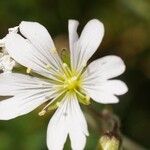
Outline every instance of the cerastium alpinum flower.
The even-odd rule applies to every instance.
[[[86,67],[87,62],[97,49],[101,43],[104,33],[104,28],[102,23],[98,19],[93,19],[87,23],[79,37],[77,33],[78,21],[74,20],[69,20],[69,28],[70,62],[69,64],[63,62],[57,52],[52,39],[45,27],[35,22],[21,22],[19,26],[12,29],[14,31],[8,33],[4,39],[5,48],[6,48],[10,56],[18,63],[28,68],[27,73],[32,73],[39,76],[33,77],[28,74],[14,73],[4,73],[0,74],[0,95],[5,96],[14,96],[10,98],[0,102],[0,120],[8,120],[26,114],[30,112],[43,103],[47,102],[47,104],[39,113],[40,117],[52,109],[57,109],[49,123],[47,133],[47,145],[49,150],[62,150],[68,134],[71,141],[71,146],[73,150],[83,150],[86,143],[86,137],[88,134],[87,123],[78,103],[87,105],[90,104],[90,99],[103,104],[116,103],[119,101],[116,95],[121,95],[127,92],[127,87],[124,82],[112,78],[121,75],[125,70],[125,65],[121,58],[117,56],[110,55],[94,61]]]

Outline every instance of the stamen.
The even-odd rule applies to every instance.
[[[55,109],[60,106],[61,103],[59,99],[66,91],[65,89],[63,92],[61,92],[58,96],[53,99],[51,99],[53,100],[49,102],[42,110],[42,111],[39,112],[40,117],[41,116],[45,115],[45,114],[49,109],[50,105],[51,106],[51,110]],[[58,98],[59,101],[57,101]]]
[[[85,101],[89,101],[90,104],[90,96],[86,95],[85,99],[87,100]]]
[[[32,69],[31,68],[27,68],[26,71],[27,74],[30,74]]]
[[[67,65],[66,63],[65,63],[63,63],[63,67],[65,67],[66,69]]]
[[[59,101],[58,103],[57,101],[56,106],[59,107],[61,103]]]
[[[42,116],[46,114],[46,112],[47,111],[43,110],[37,114],[40,116]]]
[[[80,81],[77,81],[77,77],[75,76],[71,77],[70,79],[70,77],[65,80],[63,87],[67,89],[68,90],[72,90],[78,87],[78,82]]]
[[[74,90],[80,97],[85,98],[86,96],[82,94],[82,93],[75,89]]]
[[[75,89],[74,90],[79,97],[80,97],[79,100],[80,102],[86,105],[89,105],[90,103],[90,97],[87,95],[82,94],[81,92]]]
[[[72,75],[72,73],[70,69],[66,63],[63,63],[62,67],[63,65],[63,69],[67,77],[71,77]]]
[[[56,79],[60,81],[61,80],[65,80],[64,74],[62,73],[60,73],[60,71],[56,69],[55,69],[49,64],[48,64],[44,67],[49,71],[51,71],[52,75],[56,78],[58,78]]]

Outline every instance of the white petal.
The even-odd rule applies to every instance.
[[[52,64],[58,67],[60,66],[58,65],[61,61],[59,57],[55,47],[54,44],[54,43],[50,35],[45,27],[37,22],[32,22],[22,21],[20,25],[19,26],[20,31],[22,35],[26,37],[35,47],[38,51],[42,53],[49,61]]]
[[[107,80],[109,81],[100,82],[102,83],[97,82],[97,84],[95,81],[95,84],[86,84],[86,82],[83,86],[84,89],[91,98],[97,102],[106,104],[109,103],[116,103],[120,100],[114,95],[120,95],[125,94],[128,90],[128,89],[125,83],[119,80]]]
[[[15,96],[11,98],[4,100],[0,102],[0,120],[7,120],[15,118],[22,115],[26,114],[30,112],[39,106],[43,103],[47,101],[48,99],[44,98],[50,95],[48,91],[44,91],[40,90],[42,91],[30,92],[22,94],[24,93],[22,93]]]
[[[100,85],[99,86],[100,89],[112,94],[117,95],[121,95],[125,94],[128,90],[127,86],[123,81],[117,80],[109,80],[105,82]]]
[[[85,146],[86,140],[86,135],[88,135],[87,124],[85,120],[84,116],[81,110],[78,102],[76,97],[75,96],[67,95],[64,99],[64,100],[55,113],[50,121],[49,126],[48,124],[47,139],[47,143],[49,150],[62,150],[68,134],[71,140],[71,146],[73,150],[83,150]]]
[[[34,48],[30,42],[26,40],[18,34],[11,32],[5,38],[5,46],[10,56],[19,63],[24,66],[32,69],[38,73],[44,76],[48,77],[52,77],[50,73],[46,68],[47,64],[49,64],[49,62],[42,53],[41,53]]]
[[[108,92],[104,90],[101,90],[97,87],[93,87],[87,86],[89,87],[85,87],[84,89],[86,92],[94,101],[105,104],[114,103],[118,103],[119,101],[119,100],[115,95],[111,94]]]
[[[51,91],[52,89],[53,84],[52,86],[52,84],[48,83],[37,78],[26,75],[15,73],[7,74],[3,73],[1,74],[0,75],[0,95],[3,96],[11,96],[21,93],[26,93],[30,91],[46,90],[47,92],[47,90]],[[53,90],[54,92],[54,89]]]
[[[49,150],[63,150],[64,145],[67,138],[68,132],[67,118],[65,114],[67,110],[67,106],[68,102],[66,100],[57,110],[51,119],[48,126],[47,133],[47,145]]]
[[[76,53],[77,55],[76,49],[74,49],[74,44],[78,39],[77,29],[79,24],[79,22],[75,20],[69,20],[68,24],[69,36],[69,42],[70,50],[71,64],[73,68],[73,64],[74,66],[76,62],[75,62],[77,58]]]
[[[69,113],[70,117],[69,122],[70,120],[69,125],[69,135],[71,142],[71,146],[73,150],[83,150],[85,146],[86,142],[86,136],[88,136],[88,132],[87,125],[85,118],[82,112],[78,102],[76,98],[77,97],[73,97],[75,98],[70,101],[70,109]]]
[[[75,128],[73,133],[72,131],[69,135],[71,140],[71,144],[72,150],[84,150],[86,143],[86,138],[85,134],[81,133],[83,132],[77,132],[79,131]]]
[[[9,28],[8,30],[9,34],[10,32],[14,32],[17,33],[18,32],[18,28],[20,27],[17,26],[15,27]]]
[[[20,31],[26,38],[30,40],[33,45],[35,45],[35,47],[40,49],[41,47],[42,49],[42,51],[49,51],[55,49],[55,47],[52,39],[46,28],[40,24],[36,22],[32,22],[22,21],[19,26]]]
[[[92,84],[92,82],[87,84],[85,83],[83,84],[83,88],[95,89],[96,90],[100,92],[104,92],[110,94],[117,95],[121,95],[125,94],[128,90],[128,88],[126,84],[122,81],[118,80],[107,80],[100,83],[99,81],[98,81]]]
[[[69,20],[68,25],[69,34],[69,38],[70,50],[73,51],[72,47],[75,41],[76,42],[78,40],[77,27],[78,29],[79,22],[76,20]]]
[[[18,116],[23,115],[30,112],[43,103],[56,96],[55,91],[48,85],[43,85],[45,84],[44,81],[40,81],[39,79],[27,76],[24,75],[11,73],[12,74],[1,74],[0,77],[0,95],[6,96],[11,95],[15,95],[14,97],[10,98],[9,98],[0,102],[0,119],[2,120],[6,120],[14,118]]]
[[[111,55],[110,56],[106,56],[97,60],[93,61],[87,68],[87,69],[84,74],[86,82],[89,82],[95,84],[93,83],[102,82],[104,80],[116,77],[122,74],[125,70],[125,65],[123,61],[120,57]]]
[[[102,40],[104,33],[104,27],[102,23],[98,20],[96,19],[92,19],[94,20],[89,21],[84,28],[79,39],[76,43],[74,48],[76,53],[78,53],[75,55],[79,57],[76,58],[77,64],[76,69],[80,70],[81,69],[84,67],[85,67],[86,64],[89,59],[95,52],[99,46]]]
[[[117,80],[109,80],[107,79],[113,78],[121,74],[125,71],[125,65],[123,61],[120,57],[116,56],[106,56],[91,63],[87,68],[83,75],[84,79],[83,80],[83,88],[88,94],[92,99],[98,102],[106,104],[109,103],[116,103],[120,100],[114,95],[121,95],[127,92],[128,89],[124,82]]]

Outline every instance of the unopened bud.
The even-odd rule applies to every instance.
[[[114,136],[105,135],[101,137],[98,144],[98,150],[119,150],[120,143],[119,139],[118,139]]]

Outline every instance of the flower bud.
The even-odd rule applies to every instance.
[[[115,136],[103,135],[100,139],[98,145],[98,150],[119,150],[120,143],[119,138],[118,140]]]

